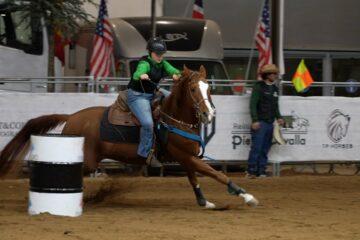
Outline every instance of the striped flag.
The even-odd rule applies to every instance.
[[[271,36],[270,19],[269,0],[265,0],[265,3],[260,17],[257,26],[255,37],[256,46],[258,50],[259,54],[258,63],[258,72],[259,74],[261,68],[265,65],[270,64],[272,64],[272,55]]]
[[[61,62],[63,67],[65,63],[65,49],[64,49],[66,45],[70,44],[70,41],[66,38],[64,36],[61,30],[59,29],[55,29],[54,36],[54,45],[55,49],[54,56],[58,58]]]
[[[193,9],[192,18],[203,19],[204,19],[204,11],[203,4],[202,0],[195,0],[193,7]]]
[[[292,82],[297,92],[302,92],[309,87],[314,82],[312,77],[310,73],[305,64],[304,59],[302,59],[293,77]]]
[[[90,62],[90,75],[96,78],[106,77],[110,75],[111,59],[113,51],[113,39],[112,35],[111,26],[108,19],[108,14],[105,0],[101,0],[98,19],[97,21],[95,34],[94,41],[94,46],[93,51]]]

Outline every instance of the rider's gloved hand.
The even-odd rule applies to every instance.
[[[140,77],[141,80],[149,80],[149,76],[146,74],[142,74]]]
[[[172,77],[174,81],[176,81],[180,79],[180,75],[175,74],[174,73]]]

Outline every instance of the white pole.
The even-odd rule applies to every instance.
[[[279,0],[279,8],[278,12],[279,16],[278,20],[279,24],[278,29],[278,42],[279,40],[278,49],[278,60],[277,64],[279,68],[279,71],[280,79],[283,79],[283,75],[285,74],[284,57],[283,46],[284,48],[284,2],[286,1],[282,0]]]
[[[255,45],[255,38],[257,31],[257,26],[261,17],[264,5],[265,5],[265,1],[263,1],[262,6],[261,4],[260,10],[255,27],[255,29],[252,40],[252,45],[249,58],[247,67],[245,76],[245,80],[249,80],[250,69],[251,67],[251,63],[253,56]]]
[[[187,17],[187,15],[189,11],[191,4],[193,1],[194,0],[189,0],[185,9],[183,17]]]

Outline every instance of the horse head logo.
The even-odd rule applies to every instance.
[[[307,131],[307,130],[310,125],[309,120],[302,117],[301,117],[294,112],[296,111],[291,111],[291,114],[293,122],[292,124],[293,128],[299,131]]]
[[[343,114],[339,109],[335,109],[330,115],[328,119],[327,126],[327,130],[328,136],[334,143],[338,143],[341,140],[347,135],[348,129],[350,122],[350,116],[348,115]]]

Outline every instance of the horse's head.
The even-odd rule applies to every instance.
[[[212,103],[210,93],[210,88],[208,83],[206,79],[206,72],[205,67],[201,66],[198,72],[189,69],[184,66],[181,78],[178,83],[181,93],[181,105],[185,107],[189,107],[194,109],[197,117],[201,122],[206,124],[210,123],[215,115],[215,107]]]

